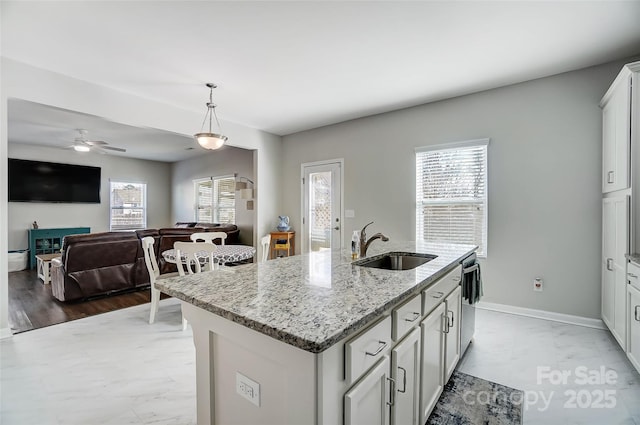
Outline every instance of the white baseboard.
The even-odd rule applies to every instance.
[[[606,330],[607,328],[601,319],[595,319],[579,316],[565,314],[521,307],[480,301],[480,302],[476,304],[477,308],[511,314],[524,316],[547,320],[598,329]]]
[[[10,328],[1,328],[0,331],[0,339],[3,339],[11,337],[13,335]]]

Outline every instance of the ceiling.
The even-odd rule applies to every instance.
[[[213,95],[220,119],[282,135],[365,116],[480,91],[595,65],[640,53],[640,1],[377,1],[256,1],[143,1],[2,1],[2,55],[27,64],[204,114],[208,91],[206,81],[219,84]],[[119,138],[116,128],[112,134],[96,134],[97,130],[76,120],[83,115],[67,110],[66,120],[56,121],[70,132],[56,139],[58,145],[74,135],[74,128],[87,128],[95,136],[133,152],[141,136]],[[42,115],[28,110],[18,117],[10,107],[10,141],[33,140]],[[151,152],[148,159],[177,160],[176,155],[196,155],[197,151],[184,151],[192,139],[184,137],[172,147],[174,153]]]

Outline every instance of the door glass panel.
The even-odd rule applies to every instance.
[[[310,242],[310,251],[318,251],[326,249],[331,249],[331,229],[332,205],[331,201],[332,179],[332,174],[329,170],[324,172],[309,173],[309,232],[308,239]]]

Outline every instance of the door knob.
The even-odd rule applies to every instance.
[[[337,226],[333,228],[335,229],[333,230],[339,230],[340,229],[339,226]]]

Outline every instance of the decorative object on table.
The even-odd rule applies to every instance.
[[[221,148],[228,139],[227,136],[222,135],[221,127],[215,111],[216,106],[212,100],[212,93],[213,89],[218,87],[213,83],[207,83],[206,85],[210,90],[209,102],[206,103],[207,108],[207,112],[201,128],[201,131],[208,116],[209,118],[209,132],[202,132],[194,134],[194,138],[203,148],[213,150]],[[216,123],[221,133],[212,133],[212,120],[215,116]]]
[[[515,389],[459,372],[455,371],[445,387],[428,420],[426,425],[461,424],[484,424],[503,425],[522,424],[522,412],[524,395],[522,391]],[[483,394],[500,395],[500,397],[489,397],[489,403],[478,403],[476,398]],[[476,400],[476,403],[468,403],[468,399]]]
[[[353,233],[351,243],[351,252],[352,260],[354,260],[358,258],[360,247],[360,233],[358,230],[354,230]]]
[[[290,221],[288,216],[279,216],[279,223],[277,226],[277,230],[281,232],[286,232],[290,230],[290,226],[289,223]]]
[[[38,229],[39,227],[37,221],[34,221],[32,224],[32,228],[34,229]]]

